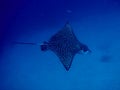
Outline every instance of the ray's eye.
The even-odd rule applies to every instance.
[[[87,47],[83,47],[83,51],[85,52],[89,50],[88,49]]]
[[[84,52],[88,51],[88,49],[86,45],[82,45],[81,48],[81,50],[85,51]]]

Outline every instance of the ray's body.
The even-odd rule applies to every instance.
[[[66,23],[64,27],[54,35],[52,36],[48,42],[44,42],[42,46],[41,44],[41,50],[44,51],[50,50],[54,52],[59,58],[62,63],[67,71],[70,69],[72,62],[74,57],[77,53],[82,52],[90,51],[87,46],[79,42],[74,33],[72,29],[72,28],[69,23]]]

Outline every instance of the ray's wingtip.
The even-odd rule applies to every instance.
[[[70,70],[70,67],[64,66],[67,72],[68,71]]]
[[[70,28],[72,28],[69,21],[66,21],[66,22],[64,26],[66,28],[72,29]]]
[[[66,71],[69,71],[69,69],[66,69]]]

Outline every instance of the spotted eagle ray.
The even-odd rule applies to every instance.
[[[36,45],[40,45],[41,51],[45,51],[50,50],[54,52],[59,58],[61,62],[67,71],[70,69],[73,59],[74,58],[76,54],[80,54],[90,52],[92,51],[84,44],[79,41],[75,35],[71,26],[68,21],[61,30],[60,30],[47,41],[48,42],[44,41],[41,45],[36,43],[32,43],[18,42],[14,42],[14,44],[23,44]]]
[[[63,28],[50,38],[48,42],[45,41],[41,46],[41,50],[44,51],[50,50],[54,52],[59,58],[61,62],[67,71],[70,69],[74,56],[78,53],[88,52],[92,52],[91,51],[86,45],[81,43],[76,37],[70,24],[67,22],[64,26]]]

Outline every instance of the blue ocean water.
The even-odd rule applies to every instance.
[[[119,38],[120,38],[120,0],[6,0],[0,1],[1,7],[1,15],[0,20],[1,18],[0,41],[0,90],[120,90],[120,42]],[[92,54],[80,55],[82,54],[77,54],[74,59],[71,67],[69,71],[66,71],[56,55],[52,51],[43,52],[40,50],[40,46],[24,45],[13,45],[13,41],[40,43],[47,40],[58,31],[62,28],[67,21],[69,21],[73,29],[76,36],[80,41],[84,43],[92,50]]]

